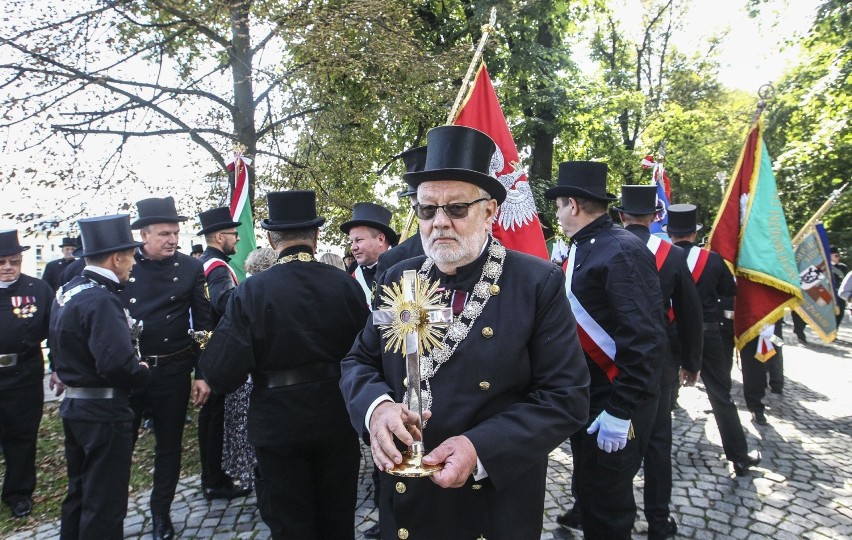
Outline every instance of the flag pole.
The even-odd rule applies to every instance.
[[[462,101],[467,94],[472,81],[473,75],[483,55],[484,49],[490,35],[494,30],[494,25],[496,22],[496,7],[492,7],[489,16],[489,22],[485,24],[481,27],[482,33],[478,46],[470,63],[455,100],[447,117],[445,125],[452,125],[457,114]],[[413,209],[410,209],[405,226],[400,235],[400,241],[407,239],[411,234],[411,229],[414,223],[415,214]]]
[[[791,242],[794,248],[799,244],[805,235],[831,208],[839,199],[843,192],[850,183],[846,182],[839,188],[833,191],[829,197],[793,238]]]

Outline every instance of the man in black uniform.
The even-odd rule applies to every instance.
[[[633,492],[633,478],[639,469],[651,435],[657,408],[659,381],[667,347],[662,296],[653,255],[638,237],[613,224],[607,212],[607,204],[617,198],[606,192],[607,164],[591,162],[568,162],[560,164],[557,185],[546,191],[546,197],[557,201],[557,218],[564,232],[572,241],[568,259],[565,263],[567,290],[591,377],[589,418],[593,423],[570,438],[575,467],[574,483],[582,516],[582,526],[586,538],[629,538],[635,520],[636,508]]]
[[[689,204],[676,204],[669,206],[667,231],[675,245],[686,250],[688,267],[696,284],[703,308],[704,335],[701,376],[719,429],[726,458],[733,463],[736,475],[746,475],[751,467],[760,463],[760,453],[750,455],[737,408],[731,397],[731,361],[725,358],[720,331],[719,306],[721,297],[736,295],[736,284],[733,276],[722,258],[716,253],[693,245],[697,232],[703,227],[696,222],[697,206]]]
[[[507,191],[488,171],[496,146],[485,133],[463,126],[443,126],[429,130],[425,170],[404,175],[404,180],[418,190],[417,219],[426,255],[395,264],[381,279],[381,287],[398,284],[404,270],[412,270],[443,289],[440,303],[452,307],[453,317],[448,329],[439,336],[442,344],[421,357],[424,409],[432,412],[423,432],[428,453],[422,459],[426,465],[444,465],[432,478],[403,478],[381,473],[380,521],[383,538],[475,539],[520,540],[541,538],[548,453],[585,424],[588,407],[588,378],[559,269],[547,261],[506,249],[490,235],[493,219]],[[404,405],[406,363],[400,352],[388,347],[388,334],[371,322],[364,328],[342,365],[341,386],[354,428],[369,438],[374,462],[383,472],[402,462],[397,443],[409,445],[421,418]]]
[[[201,258],[204,251],[202,245],[198,244],[193,244],[192,247],[190,254],[193,258],[199,259]]]
[[[203,266],[210,299],[216,322],[223,315],[232,292],[237,284],[237,277],[228,264],[230,255],[236,253],[236,247],[239,237],[236,228],[242,223],[233,221],[228,207],[222,207],[199,213],[202,229],[197,235],[204,235],[207,246],[199,259]],[[199,451],[202,469],[201,482],[205,498],[210,499],[220,498],[229,499],[245,495],[248,491],[234,485],[233,481],[222,469],[222,459],[224,436],[224,417],[225,395],[211,392],[207,402],[200,410],[198,420]]]
[[[43,392],[44,360],[40,343],[48,337],[50,312],[54,293],[45,281],[22,274],[22,253],[31,247],[19,245],[17,230],[0,231],[0,442],[6,465],[2,491],[2,501],[10,507],[14,517],[24,517],[32,512],[32,497],[36,482],[35,458],[38,430],[43,410]]]
[[[150,502],[153,521],[154,540],[173,538],[174,532],[169,513],[180,473],[181,447],[187,404],[190,399],[194,406],[202,406],[207,400],[209,388],[196,370],[195,382],[189,382],[196,363],[196,352],[189,334],[191,319],[195,331],[208,331],[213,329],[212,310],[206,295],[203,269],[200,261],[177,251],[179,224],[188,218],[177,215],[173,197],[144,199],[137,203],[139,217],[130,227],[139,229],[144,246],[136,250],[133,276],[119,296],[133,318],[145,325],[139,342],[142,359],[151,366],[151,378],[148,386],[131,394],[131,405],[136,415],[135,422],[138,429],[143,410],[150,410],[156,441],[153,486]]]
[[[41,278],[50,285],[55,292],[58,288],[65,283],[62,279],[63,272],[76,260],[73,254],[77,246],[77,242],[75,238],[69,237],[64,237],[60,246],[62,253],[62,257],[46,264]]]
[[[255,448],[262,482],[258,482],[258,507],[274,539],[353,539],[360,450],[357,436],[349,424],[339,386],[341,360],[370,315],[357,283],[343,271],[314,259],[320,225],[326,220],[316,215],[315,194],[312,190],[268,193],[269,218],[262,221],[272,247],[280,253],[276,264],[238,285],[202,356],[201,367],[215,392],[230,393],[243,384],[250,372],[254,382],[248,417],[248,440]]]
[[[404,260],[424,254],[422,243],[419,233],[415,231],[411,236],[391,249],[379,255],[376,271],[377,277],[393,265]],[[403,160],[407,173],[422,171],[425,164],[426,154],[426,146],[421,146],[403,152],[399,157]],[[413,206],[417,201],[417,191],[409,186],[397,193],[400,199],[407,199]]]
[[[668,313],[667,335],[669,343],[661,377],[657,413],[648,447],[644,456],[645,485],[643,490],[645,504],[644,511],[648,526],[648,537],[653,540],[675,536],[678,524],[669,511],[672,484],[671,447],[672,443],[671,390],[679,377],[683,386],[694,386],[700,367],[703,338],[703,319],[700,299],[686,263],[686,254],[682,249],[649,233],[657,212],[657,187],[653,185],[624,185],[622,189],[622,205],[616,209],[626,229],[643,241],[654,256],[659,276],[664,311]]]
[[[127,512],[128,491],[134,436],[133,422],[134,414],[129,404],[130,388],[145,386],[150,376],[149,367],[140,361],[131,339],[132,322],[118,297],[118,290],[129,278],[134,262],[134,248],[143,245],[133,240],[127,215],[113,215],[79,220],[79,226],[83,237],[84,255],[88,264],[82,273],[61,288],[52,313],[50,335],[56,373],[66,387],[66,395],[60,408],[65,436],[65,452],[68,475],[68,492],[63,503],[60,536],[64,539],[123,539],[123,522]]]
[[[364,294],[367,305],[372,305],[373,295],[375,288],[375,281],[378,276],[377,265],[379,256],[397,243],[398,235],[390,226],[392,214],[389,210],[378,204],[364,202],[354,204],[352,219],[340,225],[341,231],[349,235],[350,241],[350,249],[358,264],[352,275],[360,286]]]
[[[85,260],[81,257],[82,251],[82,245],[80,236],[75,238],[76,246],[72,253],[76,260],[64,266],[60,280],[60,285],[63,285],[75,277],[79,276],[85,266]]]

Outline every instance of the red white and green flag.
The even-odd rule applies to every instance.
[[[477,129],[489,135],[496,144],[498,151],[492,160],[491,172],[507,189],[507,198],[499,208],[492,230],[495,237],[508,248],[550,260],[531,189],[524,170],[520,166],[518,152],[484,63],[480,66],[470,90],[465,98],[453,123]]]
[[[230,204],[231,220],[242,222],[237,229],[240,239],[236,247],[236,253],[231,255],[229,264],[241,283],[245,278],[244,262],[248,254],[256,248],[253,217],[251,203],[249,199],[249,177],[248,170],[252,161],[238,152],[232,162],[227,165],[228,170],[234,173],[234,187]]]
[[[734,324],[737,348],[742,349],[745,344],[760,335],[765,326],[774,323],[783,316],[784,308],[798,305],[802,296],[798,271],[785,216],[780,201],[769,155],[763,139],[763,120],[759,119],[751,127],[708,241],[708,248],[720,254],[737,278]]]

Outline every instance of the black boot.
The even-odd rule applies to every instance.
[[[173,540],[175,533],[170,517],[168,513],[152,513],[153,528],[152,532],[153,540]]]

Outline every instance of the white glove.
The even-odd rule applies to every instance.
[[[613,416],[603,411],[593,422],[587,430],[587,434],[592,434],[596,431],[598,431],[597,443],[599,448],[605,452],[610,453],[618,451],[626,447],[630,425],[630,420],[623,420]]]

